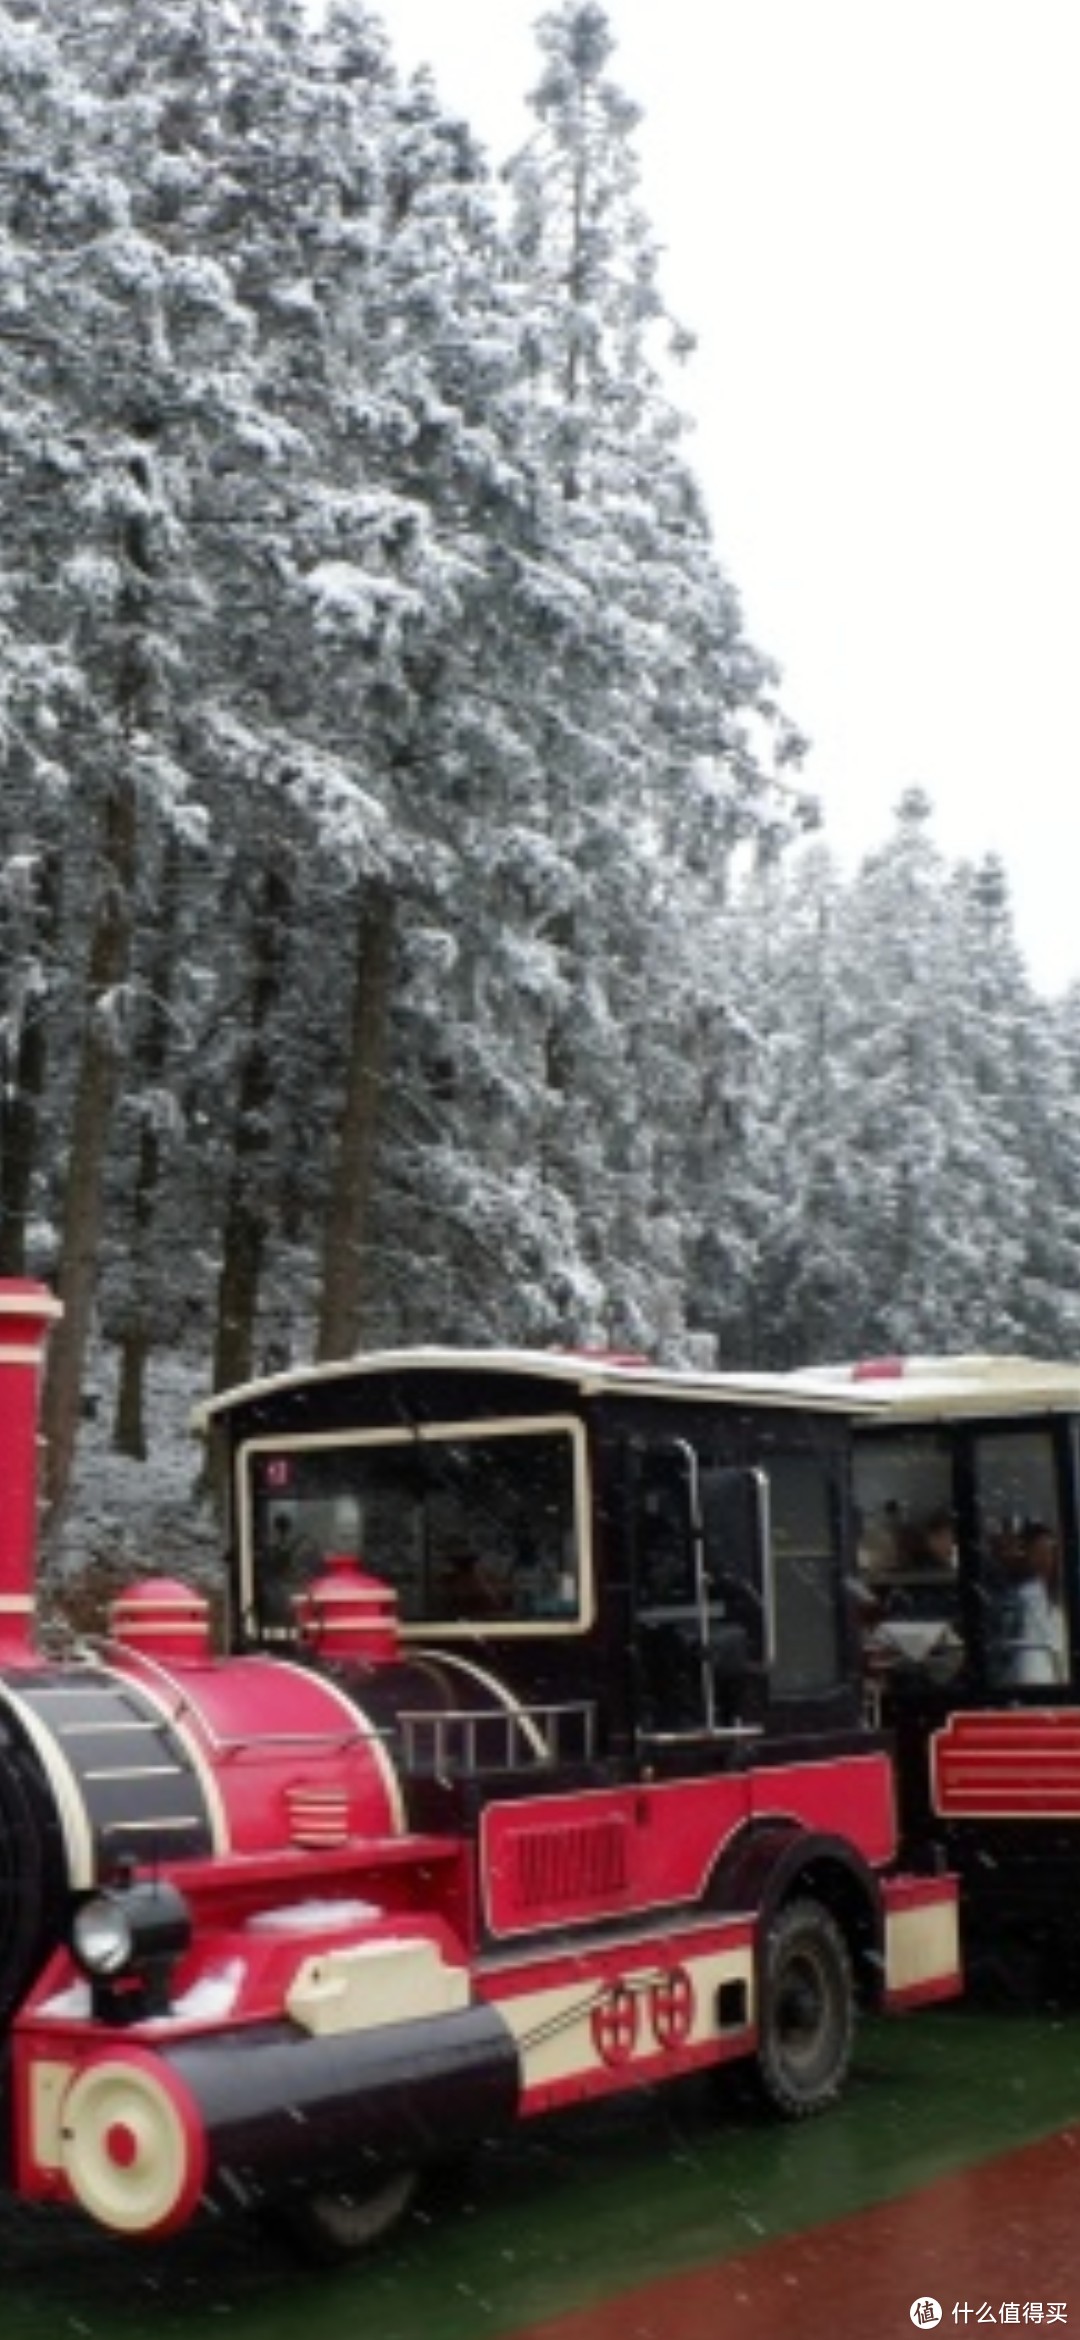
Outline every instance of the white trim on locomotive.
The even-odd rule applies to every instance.
[[[64,1843],[68,1880],[73,1889],[87,1889],[94,1884],[97,1871],[97,1850],[74,1769],[67,1763],[61,1744],[17,1688],[11,1678],[0,1675],[0,1705],[7,1704],[33,1748],[53,1794]]]

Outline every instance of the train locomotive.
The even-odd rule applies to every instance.
[[[570,1354],[416,1349],[279,1375],[208,1401],[198,1424],[226,1453],[231,1527],[220,1602],[187,1583],[146,1573],[114,1601],[104,1636],[48,1656],[34,1633],[37,1383],[55,1300],[39,1284],[0,1284],[0,2134],[9,2193],[75,2207],[121,2238],[170,2235],[206,2207],[271,2207],[326,2254],[362,2248],[400,2216],[426,2169],[549,2110],[742,2059],[781,2114],[817,2112],[842,2088],[859,2007],[904,2008],[960,1990],[955,1880],[930,1858],[915,1872],[899,1862],[891,1754],[864,1716],[849,1595],[851,1400],[758,1379],[663,1373],[639,1361]]]

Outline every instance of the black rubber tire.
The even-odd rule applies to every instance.
[[[272,2211],[273,2223],[284,2228],[297,2251],[308,2263],[325,2266],[344,2265],[370,2251],[395,2229],[411,2209],[420,2183],[419,2171],[412,2168],[380,2175],[366,2185],[328,2184],[303,2195],[291,2196]]]
[[[782,1905],[771,1925],[763,1948],[756,2079],[759,2092],[773,2111],[791,2119],[811,2116],[831,2105],[841,2094],[850,2065],[855,2035],[856,2006],[852,1964],[845,1939],[832,1915],[814,1899],[799,1898]]]

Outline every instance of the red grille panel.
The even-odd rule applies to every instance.
[[[595,1821],[524,1831],[509,1839],[513,1868],[514,1895],[520,1912],[536,1916],[545,1910],[600,1901],[605,1903],[630,1889],[630,1868],[627,1823],[619,1816],[609,1816]]]

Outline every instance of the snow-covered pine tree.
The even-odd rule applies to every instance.
[[[53,1495],[60,1499],[70,1468],[102,1228],[105,1166],[130,1002],[131,944],[141,810],[147,802],[180,817],[190,778],[176,752],[176,687],[197,601],[177,513],[174,473],[198,427],[197,401],[177,407],[178,327],[186,295],[165,255],[138,228],[111,143],[108,109],[66,66],[62,53],[30,22],[4,23],[2,97],[9,118],[2,193],[9,336],[9,411],[31,418],[20,445],[10,442],[4,476],[11,614],[22,635],[69,677],[69,704],[55,720],[52,762],[63,767],[64,853],[76,882],[66,887],[65,954],[82,964],[69,1121],[63,1158],[58,1277],[66,1312],[51,1351],[45,1407]],[[24,725],[16,775],[34,772]],[[26,107],[27,60],[33,58],[36,105]]]
[[[514,1089],[515,1007],[500,990],[497,967],[512,907],[498,874],[506,865],[527,742],[528,687],[516,610],[506,591],[505,545],[525,526],[534,486],[517,457],[518,313],[503,287],[489,176],[472,139],[445,116],[424,73],[399,95],[390,115],[370,219],[371,258],[367,281],[357,287],[353,325],[369,420],[362,448],[369,504],[380,496],[403,517],[385,539],[386,572],[414,595],[392,659],[369,668],[370,691],[361,713],[367,768],[378,773],[400,848],[393,884],[359,890],[349,1047],[343,1060],[336,1155],[323,1263],[320,1346],[333,1354],[375,1323],[398,1336],[432,1321],[465,1330],[498,1255],[508,1296],[514,1284],[515,1213],[507,1196],[503,1244],[484,1242],[485,1207],[520,1162],[520,1144],[506,1139]],[[348,644],[351,615],[345,593],[326,619]],[[353,696],[341,721],[357,723]]]
[[[73,630],[56,621],[46,549],[55,556],[57,498],[79,458],[54,429],[50,385],[54,325],[34,297],[35,214],[40,183],[77,130],[77,93],[62,85],[54,51],[33,27],[0,8],[0,361],[4,389],[0,407],[0,962],[0,1259],[7,1274],[25,1269],[30,1218],[47,1201],[42,1127],[50,1043],[66,995],[61,938],[65,838],[71,782],[61,742],[85,703],[86,687]]]
[[[714,954],[724,982],[703,1024],[697,1050],[711,1069],[702,1084],[703,1138],[696,1159],[694,1286],[700,1321],[714,1331],[725,1363],[784,1367],[833,1349],[840,1324],[859,1315],[862,1270],[848,1233],[859,1169],[836,1152],[846,1086],[843,1045],[848,1013],[838,972],[843,890],[833,857],[824,841],[815,840],[788,853],[766,851],[738,875],[718,928]]]
[[[190,665],[186,748],[200,775],[213,833],[213,877],[205,927],[215,972],[206,1088],[198,1121],[224,1208],[218,1370],[229,1379],[251,1366],[261,1267],[275,1206],[276,1095],[285,1052],[273,1025],[287,1010],[284,970],[294,949],[293,923],[307,856],[328,858],[343,885],[353,881],[380,816],[369,787],[358,784],[363,745],[334,728],[347,664],[358,700],[356,639],[328,662],[323,612],[353,544],[361,544],[352,575],[377,623],[392,634],[402,598],[384,574],[374,502],[357,514],[356,481],[339,478],[340,412],[353,396],[341,345],[327,321],[333,303],[345,314],[349,271],[366,266],[366,220],[351,198],[364,175],[365,154],[354,113],[343,125],[302,9],[277,6],[222,12],[189,0],[158,0],[136,14],[102,0],[69,34],[108,114],[114,155],[124,162],[136,226],[168,259],[196,311],[208,288],[225,287],[243,325],[238,346],[189,350],[182,408],[210,412],[206,459],[187,461],[183,521],[198,553],[207,624]],[[372,32],[365,55],[375,87],[380,43]],[[352,11],[354,64],[362,12]],[[213,1081],[220,1071],[224,1090],[214,1109]]]
[[[988,1145],[977,1070],[981,1052],[974,998],[965,976],[965,936],[948,866],[932,838],[930,801],[922,790],[909,789],[898,805],[894,832],[883,848],[867,857],[842,899],[833,939],[828,1110],[822,1112],[819,1185],[813,1223],[847,1254],[854,1270],[849,1288],[836,1290],[830,1321],[811,1320],[803,1355],[971,1346],[978,1319],[1008,1332],[1008,1291],[1015,1281],[1016,1177],[1023,1169],[1004,1129],[996,1156]]]
[[[546,1169],[580,1211],[586,1258],[605,1287],[604,1315],[612,1338],[678,1347],[685,1310],[686,1258],[670,1136],[688,1102],[686,1036],[722,975],[686,944],[702,903],[700,843],[706,828],[716,856],[709,880],[721,897],[732,847],[779,816],[774,771],[795,746],[775,707],[773,674],[748,641],[685,458],[683,425],[665,386],[669,357],[685,345],[663,312],[654,242],[641,209],[633,108],[608,76],[613,40],[604,8],[569,2],[539,19],[544,69],[533,98],[538,132],[510,166],[516,266],[533,308],[529,385],[536,459],[562,493],[564,599],[572,591],[581,612],[562,653],[562,695],[545,740],[548,828],[577,881],[547,933],[561,976],[561,1004],[549,1021]]]
[[[970,1206],[980,1228],[981,1272],[966,1294],[971,1340],[990,1347],[1018,1347],[1036,1353],[1074,1354],[1080,1337],[1080,1196],[1077,1175],[1080,1106],[1073,1089],[1060,1020],[1035,992],[1017,943],[1007,872],[996,855],[973,866],[962,862],[954,872],[951,893],[958,940],[958,992],[949,1005],[967,1068],[970,1104]]]

